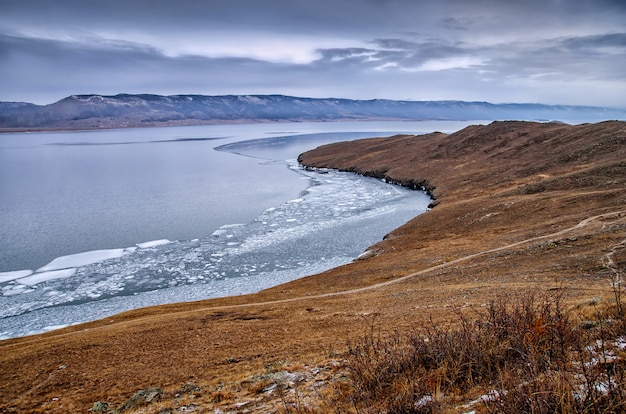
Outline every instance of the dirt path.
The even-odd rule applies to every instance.
[[[626,210],[614,211],[616,212],[605,213],[589,217],[583,220],[571,227],[549,234],[533,237],[499,247],[475,253],[465,256],[434,266],[391,280],[359,288],[354,289],[308,296],[290,298],[271,301],[209,307],[197,309],[189,312],[204,312],[212,310],[218,310],[270,305],[295,302],[303,300],[319,299],[354,294],[377,289],[402,282],[410,279],[419,276],[479,257],[509,249],[525,244],[551,238],[557,237],[583,227],[596,220],[626,214]],[[153,317],[149,316],[141,319],[148,319]]]
[[[265,306],[296,302],[305,300],[329,298],[366,292],[389,286],[398,283],[461,263],[482,256],[510,249],[525,244],[547,239],[554,238],[583,227],[596,220],[626,214],[626,210],[614,211],[616,212],[605,213],[589,217],[581,221],[575,225],[559,231],[526,239],[495,248],[475,253],[455,259],[403,276],[387,281],[363,287],[353,289],[327,293],[261,302],[256,302],[230,305],[212,306],[189,310],[180,311],[180,313],[192,313],[213,311],[217,310],[238,309],[249,307]],[[116,322],[115,325],[120,326],[127,325],[162,317],[162,315],[150,315],[130,320]],[[69,335],[74,335],[85,331],[80,330],[57,335],[57,337]],[[31,341],[22,341],[21,346]]]

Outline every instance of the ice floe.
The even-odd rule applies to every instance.
[[[31,270],[17,270],[19,271],[0,272],[0,283],[2,283],[17,279],[31,275],[34,272]]]
[[[62,279],[70,277],[76,274],[77,268],[70,268],[68,269],[56,270],[37,273],[23,278],[17,279],[16,282],[22,285],[33,286],[43,282],[51,281],[57,279]]]
[[[96,250],[84,252],[63,256],[56,258],[46,265],[38,269],[37,272],[42,272],[69,268],[83,266],[105,260],[121,257],[125,253],[124,249],[114,249]]]
[[[430,199],[424,194],[353,174],[327,171],[323,174],[302,169],[293,161],[288,167],[310,180],[311,186],[298,197],[275,207],[266,209],[251,223],[223,225],[204,238],[185,241],[156,240],[138,244],[134,247],[86,252],[57,258],[34,273],[28,271],[0,273],[0,337],[10,337],[45,331],[51,326],[68,325],[104,317],[133,308],[176,302],[250,293],[350,262],[390,231],[426,209]]]
[[[167,239],[161,239],[159,240],[149,241],[137,244],[138,247],[143,249],[155,247],[171,243],[171,241]]]

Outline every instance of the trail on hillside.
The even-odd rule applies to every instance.
[[[549,234],[533,237],[495,248],[482,251],[465,256],[437,265],[426,268],[416,272],[387,281],[359,288],[335,292],[326,293],[308,296],[302,296],[272,301],[256,302],[243,304],[208,307],[185,312],[203,312],[211,310],[238,308],[257,306],[263,306],[277,304],[294,302],[304,300],[319,299],[354,294],[377,289],[398,283],[435,271],[482,256],[517,247],[521,245],[546,239],[554,238],[583,227],[596,220],[603,218],[607,218],[626,214],[626,210],[605,213],[589,217],[581,221],[575,225]],[[154,316],[145,316],[146,320]]]
[[[185,310],[172,313],[188,313],[205,312],[213,310],[219,310],[272,305],[295,302],[306,300],[327,298],[355,294],[378,289],[398,283],[461,263],[482,256],[499,252],[526,244],[546,239],[557,237],[583,227],[594,221],[605,218],[616,217],[620,217],[626,213],[626,209],[621,211],[610,212],[597,215],[586,218],[573,226],[551,233],[526,239],[498,247],[478,252],[455,259],[433,266],[387,281],[363,287],[342,291],[319,294],[308,296],[300,296],[291,298],[260,302],[255,302],[232,305],[212,306],[191,310]],[[155,318],[163,318],[162,314],[158,315],[150,315],[134,319],[127,320],[114,323],[114,325],[122,325]],[[72,335],[84,331],[76,331],[62,334],[58,336]]]
[[[359,288],[344,291],[321,294],[303,297],[292,298],[274,301],[235,305],[212,308],[205,308],[201,310],[225,308],[264,305],[291,302],[301,300],[308,300],[318,298],[324,298],[352,294],[377,289],[405,281],[412,278],[434,271],[442,269],[481,256],[498,252],[516,247],[525,244],[562,235],[585,226],[591,222],[602,218],[606,218],[614,216],[619,216],[626,213],[626,209],[614,212],[605,213],[589,217],[585,219],[573,226],[556,232],[545,235],[533,237],[499,247],[475,253],[465,256],[434,266],[391,280]]]

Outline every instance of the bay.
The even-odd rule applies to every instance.
[[[327,142],[398,133],[421,133],[435,130],[454,131],[468,124],[457,122],[370,122],[364,123],[263,124],[0,135],[0,214],[1,290],[0,337],[19,336],[106,316],[128,309],[158,304],[251,292],[346,263],[390,231],[426,209],[429,200],[424,194],[346,173],[305,171],[294,161],[299,153]]]
[[[318,123],[225,125],[90,131],[7,134],[0,134],[0,272],[40,267],[59,256],[83,251],[119,247],[156,239],[190,239],[207,235],[223,224],[248,222],[266,208],[277,205],[306,188],[306,184],[282,165],[213,149],[218,146],[255,139],[275,144],[262,146],[257,140],[252,146],[261,158],[277,161],[296,157],[299,153],[324,143],[380,134],[429,132],[434,129],[453,131],[467,125],[462,122],[343,122],[339,123]],[[292,139],[274,140],[262,139],[288,135]]]

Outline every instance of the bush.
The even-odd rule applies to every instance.
[[[620,300],[613,308],[595,312],[596,325],[582,324],[566,314],[562,295],[558,293],[541,295],[530,293],[513,299],[507,298],[492,303],[483,311],[471,317],[456,309],[457,323],[453,330],[430,323],[407,334],[396,333],[388,338],[375,334],[373,328],[360,340],[349,346],[347,363],[352,383],[352,401],[357,412],[396,413],[426,413],[441,412],[479,394],[484,394],[465,407],[481,405],[487,412],[497,413],[622,412],[626,407],[624,360],[619,353],[620,345],[626,348],[625,325]],[[615,342],[621,337],[622,343]]]

